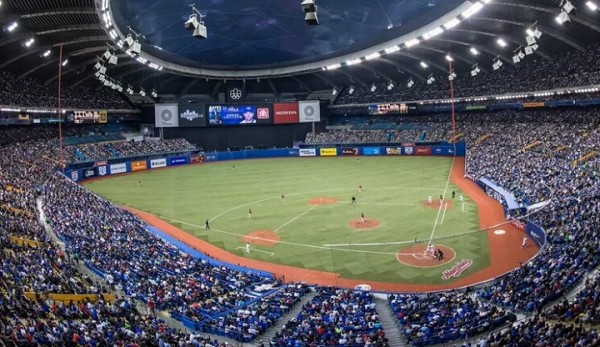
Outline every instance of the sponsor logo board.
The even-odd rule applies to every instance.
[[[404,153],[407,155],[413,155],[414,153],[414,147],[412,146],[405,146],[404,149]]]
[[[320,122],[320,105],[318,100],[309,100],[307,101],[301,101],[298,103],[299,109],[299,123],[312,122]]]
[[[150,162],[150,168],[155,168],[166,167],[167,165],[166,158],[162,158],[158,159],[152,159]]]
[[[79,172],[77,171],[71,171],[70,176],[72,181],[78,181],[79,179]]]
[[[274,113],[274,124],[299,123],[299,108],[298,103],[294,102],[294,103],[273,103]]]
[[[354,289],[360,291],[371,291],[372,287],[368,284],[357,284]]]
[[[512,225],[522,231],[525,231],[526,224],[525,223],[521,221],[516,219],[512,219],[510,222]]]
[[[179,127],[178,105],[176,104],[155,104],[155,127]]]
[[[86,179],[87,178],[90,178],[95,176],[95,172],[94,169],[89,169],[87,170],[86,170],[84,175]]]
[[[427,156],[431,155],[431,147],[428,147],[419,146],[415,147],[415,155],[418,156]]]
[[[172,157],[174,158],[169,158],[169,165],[182,165],[187,163],[187,161],[186,157]]]
[[[359,149],[357,148],[343,148],[342,151],[342,155],[348,155],[355,156],[359,155]]]
[[[381,148],[379,147],[364,147],[363,150],[363,154],[367,156],[372,156],[381,155]]]
[[[320,148],[320,156],[337,156],[337,148]]]
[[[448,280],[452,278],[456,278],[460,276],[463,272],[473,264],[473,260],[469,259],[464,259],[459,262],[456,262],[451,269],[445,270],[443,271],[442,275],[442,279],[444,280]]]
[[[97,167],[98,173],[99,176],[103,176],[107,175],[108,171],[107,173],[107,166],[99,166]]]
[[[110,165],[110,174],[116,174],[123,173],[127,172],[127,168],[125,163],[121,163],[119,164],[114,164]]]
[[[304,149],[300,149],[299,152],[299,156],[303,157],[304,156],[316,156],[316,149],[312,148],[306,148]]]
[[[144,161],[135,161],[131,162],[131,169],[133,172],[138,171],[146,170],[147,168],[147,163],[144,159]]]
[[[386,150],[386,154],[389,155],[401,155],[401,148],[397,147],[387,147]]]

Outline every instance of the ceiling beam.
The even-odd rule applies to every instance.
[[[193,87],[200,81],[200,78],[192,78],[190,82],[185,85],[177,94],[177,99],[179,99],[184,95]]]
[[[216,82],[210,94],[212,99],[214,99],[217,97],[219,90],[223,84],[223,81],[221,80],[216,80]]]
[[[7,66],[28,56],[33,54],[37,54],[52,48],[60,46],[61,43],[56,43],[51,45],[37,46],[34,48],[29,49],[22,53],[17,55],[10,59],[5,61],[0,65],[0,70]],[[107,39],[106,36],[89,36],[87,37],[79,38],[71,41],[63,42],[63,46],[67,46],[73,44],[88,42],[104,41]]]
[[[582,52],[587,51],[583,47],[568,38],[560,33],[553,30],[547,27],[537,24],[537,28],[545,35],[561,42],[568,45],[577,50]],[[481,17],[473,16],[472,19],[477,20],[497,22],[508,24],[521,27],[526,29],[530,27],[532,23],[525,23],[517,21],[513,21],[504,19]],[[522,46],[526,45],[525,39],[521,45]],[[523,30],[523,38],[525,38],[525,30]]]
[[[72,31],[96,30],[96,29],[100,30],[103,28],[98,24],[87,24],[83,25],[70,25],[39,31],[30,31],[20,32],[13,36],[13,35],[6,36],[4,39],[0,40],[0,47],[3,47],[14,42],[23,41],[32,37],[36,37],[46,35],[58,33]],[[109,41],[108,36],[105,40]]]
[[[291,76],[292,80],[293,80],[302,88],[309,93],[312,93],[313,91],[307,84],[298,77],[296,76]]]
[[[493,56],[494,57],[500,57],[500,59],[509,64],[514,65],[513,61],[509,58],[497,52],[491,50],[484,46],[469,43],[458,40],[454,40],[435,37],[435,38],[430,39],[430,41],[437,41],[456,44],[462,45],[468,47],[472,47],[476,48],[479,52],[484,52],[489,54]]]
[[[63,53],[63,59],[68,59],[68,58],[91,53],[105,50],[107,46],[95,46],[97,47],[92,47],[74,51],[67,53]],[[34,72],[39,70],[45,67],[53,64],[57,64],[59,59],[60,58],[56,57],[42,64],[36,66],[28,70],[24,73],[19,76],[20,79],[27,76]]]
[[[267,82],[269,86],[275,97],[279,97],[280,94],[273,81],[270,77],[268,80],[267,78]]]
[[[413,76],[419,80],[425,80],[425,77],[422,76],[415,71],[404,66],[396,62],[384,57],[380,57],[379,60],[385,63],[393,66],[400,71],[404,71]]]
[[[452,29],[453,31],[462,32],[474,33],[475,34],[482,35],[494,38],[498,37],[497,33],[492,33],[484,31],[471,30],[457,29]],[[503,37],[504,40],[513,44],[517,47],[523,44],[521,44],[521,43],[510,36],[505,36],[507,37]],[[548,54],[543,52],[539,49],[533,53],[537,54],[545,60],[550,60],[551,58]]]

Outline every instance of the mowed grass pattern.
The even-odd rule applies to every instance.
[[[429,284],[448,283],[441,279],[442,270],[451,268],[454,262],[434,268],[417,268],[398,263],[395,254],[403,248],[413,245],[415,240],[430,240],[436,219],[441,222],[443,211],[422,205],[430,193],[434,198],[434,205],[439,206],[439,195],[444,193],[452,162],[452,158],[372,157],[340,157],[336,158],[295,158],[223,162],[151,171],[119,176],[86,184],[88,188],[113,201],[155,214],[186,231],[232,253],[243,254],[241,237],[255,230],[274,230],[283,241],[273,246],[252,245],[251,258],[316,270],[333,271],[346,278],[393,282]],[[489,265],[487,236],[483,233],[470,233],[479,229],[476,205],[465,195],[465,211],[462,213],[458,196],[463,193],[450,182],[446,192],[447,200],[456,190],[453,206],[446,211],[442,223],[435,226],[434,242],[453,248],[457,254],[456,260],[472,259],[475,263],[464,272],[463,276]],[[381,224],[374,229],[361,231],[350,228],[347,222],[359,219],[361,212],[369,219],[378,219]],[[338,198],[337,204],[313,206],[307,202],[314,197]],[[333,244],[390,243],[399,244],[366,246],[324,246]],[[204,230],[205,219],[211,219],[211,231]],[[358,204],[350,205],[352,195],[356,197]],[[248,218],[248,208],[253,210],[253,218]],[[286,202],[280,200],[281,194],[285,194]],[[360,184],[363,188],[362,192],[357,191]]]

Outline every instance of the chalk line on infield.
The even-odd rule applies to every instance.
[[[271,257],[275,255],[275,253],[274,252],[270,252],[257,249],[253,248],[252,247],[250,253],[255,252],[259,252],[269,254]],[[237,246],[236,250],[239,249],[245,250],[245,247],[240,247],[242,246],[238,247]]]
[[[287,222],[278,227],[279,228],[274,229],[274,232],[277,232],[284,227],[289,224],[306,214],[312,210],[319,206],[320,205],[313,205],[313,206],[303,212],[297,216],[293,218]]]

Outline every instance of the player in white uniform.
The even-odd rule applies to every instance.
[[[428,204],[432,204],[432,195],[428,195]]]

